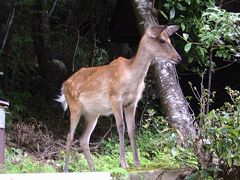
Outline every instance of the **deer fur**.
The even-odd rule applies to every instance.
[[[140,167],[140,163],[137,148],[135,137],[135,113],[137,104],[141,97],[144,89],[144,80],[151,63],[155,58],[168,60],[175,64],[178,63],[181,58],[172,45],[169,36],[178,30],[178,26],[169,26],[157,25],[148,28],[140,41],[138,50],[135,57],[128,59],[121,57],[116,59],[107,65],[97,67],[81,68],[62,84],[62,93],[56,101],[63,103],[62,104],[65,111],[69,106],[70,114],[70,129],[67,140],[65,167],[65,171],[68,171],[69,154],[74,135],[75,130],[81,116],[84,116],[85,120],[85,128],[79,140],[84,154],[89,166],[90,170],[94,171],[95,169],[89,148],[90,137],[97,123],[98,116],[114,114],[115,119],[119,136],[120,148],[120,165],[124,168],[128,168],[128,165],[126,161],[124,140],[125,126],[123,112],[125,116],[126,123],[134,158],[134,163],[136,167]]]

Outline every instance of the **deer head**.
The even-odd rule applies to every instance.
[[[176,64],[181,60],[181,57],[180,56],[172,45],[169,37],[179,29],[179,26],[173,25],[171,26],[158,25],[150,27],[146,30],[146,32],[144,36],[143,35],[142,41],[144,41],[145,49],[149,53],[150,53],[153,59],[155,58],[169,60],[173,63]]]

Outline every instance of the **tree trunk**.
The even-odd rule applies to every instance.
[[[34,47],[38,62],[43,80],[42,84],[43,84],[42,90],[47,100],[52,100],[58,92],[61,84],[65,77],[67,73],[66,67],[65,66],[61,61],[55,60],[52,57],[50,45],[49,40],[49,36],[50,32],[49,27],[49,17],[47,9],[47,1],[45,0],[35,0],[33,4],[32,28],[34,44]]]
[[[12,1],[11,11],[10,11],[6,26],[5,31],[5,35],[2,41],[1,47],[0,50],[0,55],[4,49],[9,33],[14,17],[15,13],[15,1]]]
[[[158,93],[161,99],[161,103],[163,108],[170,123],[173,127],[177,129],[181,139],[183,140],[185,145],[189,145],[190,142],[193,147],[195,155],[196,155],[200,164],[204,167],[209,167],[210,157],[208,153],[204,148],[202,138],[197,135],[196,130],[193,124],[194,119],[189,111],[188,104],[183,94],[177,78],[176,70],[175,65],[166,60],[155,61],[153,69],[154,73],[154,80],[157,86]],[[158,21],[154,15],[154,9],[152,1],[148,0],[131,0],[137,19],[139,31],[143,34],[144,31],[150,26],[154,25],[158,25]]]
[[[176,75],[175,65],[166,60],[162,61],[155,61],[153,69],[154,69],[154,74],[155,82],[157,86],[158,93],[161,99],[161,103],[170,122],[172,126],[176,128],[178,131],[182,140],[194,139],[196,135],[194,126],[193,125],[193,118],[189,111],[188,104],[184,97]],[[154,8],[152,2],[145,0],[131,0],[133,5],[134,10],[137,18],[138,24],[139,29],[142,34],[148,27],[154,25],[158,25],[158,22],[153,13]]]

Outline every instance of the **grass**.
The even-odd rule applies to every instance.
[[[48,163],[42,162],[36,159],[32,156],[25,152],[24,152],[20,149],[10,148],[6,148],[5,155],[5,165],[1,173],[31,173],[52,172],[56,172],[56,168]]]
[[[137,141],[139,148],[140,159],[141,163],[141,167],[140,171],[143,171],[155,169],[173,169],[187,167],[196,165],[196,161],[193,155],[190,150],[181,148],[176,145],[173,133],[171,132],[162,134],[158,133],[153,134],[151,131],[147,131],[142,134],[140,132],[137,137]],[[50,160],[40,161],[36,159],[32,156],[25,152],[20,149],[11,148],[7,148],[6,153],[6,165],[3,173],[30,173],[53,172],[61,171],[64,164],[64,160],[65,154],[64,150],[59,154],[60,159],[54,160]],[[120,168],[119,163],[119,147],[117,135],[104,141],[99,152],[94,152],[93,155],[95,165],[97,171],[105,171],[109,172],[114,176],[123,176],[129,174],[130,172],[137,171],[134,167],[131,149],[128,140],[126,143],[126,155],[128,163],[130,167],[128,170]],[[80,153],[72,151],[70,160],[69,165],[69,172],[82,172],[89,171],[87,163],[83,155]]]

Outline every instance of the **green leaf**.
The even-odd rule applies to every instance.
[[[200,4],[201,0],[196,0],[197,4]]]
[[[227,161],[229,167],[233,166],[232,165],[232,161],[233,163],[232,159],[228,158]]]
[[[191,63],[193,62],[193,57],[189,57],[188,62]]]
[[[181,23],[181,27],[184,32],[185,29],[186,28],[184,23]]]
[[[188,39],[189,35],[190,34],[184,33],[183,32],[183,37],[186,41]]]
[[[190,5],[191,4],[191,0],[184,0]]]
[[[239,137],[235,139],[237,145],[240,146],[240,138]]]
[[[187,43],[184,48],[185,52],[188,53],[191,48],[192,44],[193,43]]]
[[[201,43],[202,42],[206,41],[209,37],[208,35],[207,35],[203,36],[200,38]]]
[[[171,150],[171,152],[174,158],[177,154],[177,150],[174,146]]]
[[[175,8],[173,7],[170,11],[170,19],[173,19],[175,16]]]
[[[229,131],[233,136],[237,138],[239,135],[238,130],[233,128],[230,128]]]
[[[161,10],[160,11],[160,12],[164,18],[168,19],[167,15]]]
[[[170,9],[171,5],[170,3],[164,3],[164,5],[163,5],[166,9]]]
[[[185,11],[186,9],[187,8],[180,3],[177,3],[177,9],[179,9],[181,11]]]
[[[199,49],[200,54],[204,57],[206,53],[205,54],[205,49],[201,47],[197,48]]]

